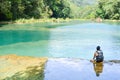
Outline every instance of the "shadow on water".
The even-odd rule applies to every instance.
[[[9,30],[7,31],[0,31],[0,45],[5,45],[17,43],[22,42],[32,42],[42,40],[49,40],[49,31],[45,30],[47,31],[41,31],[43,30],[38,31],[34,31],[24,30],[19,30],[13,31],[15,30],[11,31]]]
[[[2,80],[44,80],[44,70],[43,72],[44,69],[38,68],[42,66],[40,66],[31,66],[33,67],[29,67],[24,71],[18,72],[13,75],[14,76],[8,77]]]
[[[4,25],[8,25],[8,23],[0,23],[0,27],[3,27]]]

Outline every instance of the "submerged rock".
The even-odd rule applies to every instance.
[[[120,60],[109,60],[109,62],[120,63]]]
[[[0,56],[0,80],[43,80],[44,78],[44,66],[47,60],[47,58],[39,58],[29,57],[23,56],[11,55],[8,55],[4,56]]]
[[[120,60],[105,60],[104,63],[113,64],[113,63],[118,64],[120,64]]]

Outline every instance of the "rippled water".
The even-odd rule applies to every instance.
[[[16,24],[0,25],[0,55],[11,54],[25,55],[29,56],[46,57],[55,57],[76,58],[91,59],[93,56],[93,54],[97,45],[100,45],[104,53],[105,59],[107,60],[116,59],[120,59],[120,24],[111,22],[112,23],[105,23],[85,22],[80,22],[76,21],[78,22],[62,23],[48,23],[40,24],[42,23],[26,24]]]

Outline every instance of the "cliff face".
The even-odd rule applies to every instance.
[[[4,56],[0,56],[0,80],[43,80],[44,78],[44,66],[47,60],[47,58],[41,58],[27,57],[23,56],[11,55],[8,55]]]

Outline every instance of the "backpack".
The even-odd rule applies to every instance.
[[[96,56],[96,62],[102,62],[104,59],[103,52],[100,50],[96,51],[98,54],[98,56]]]

